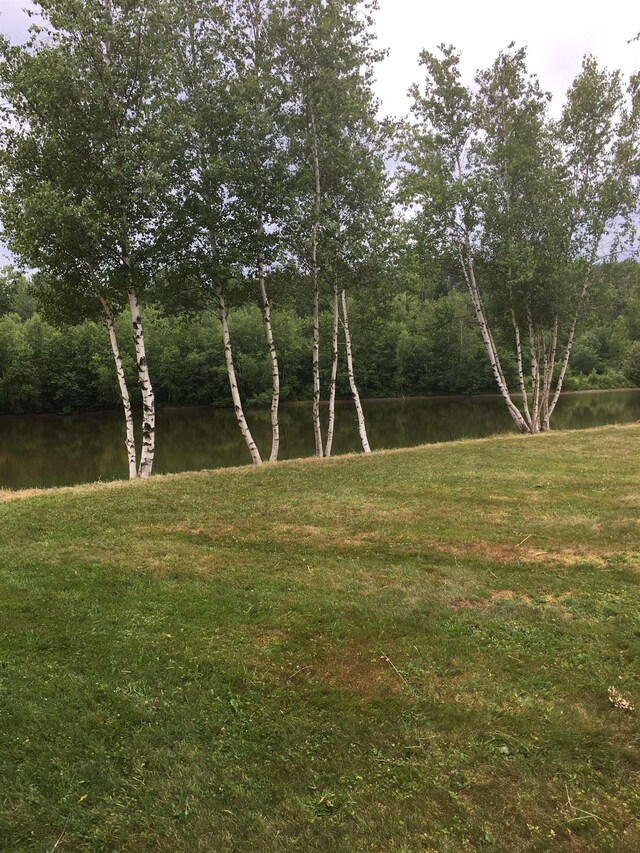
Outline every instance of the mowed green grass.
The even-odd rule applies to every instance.
[[[640,714],[613,707],[607,695],[611,685],[640,708],[640,427],[636,425],[533,437],[503,437],[326,461],[308,461],[43,493],[0,503],[0,846],[3,851],[377,851],[638,851],[640,847]]]

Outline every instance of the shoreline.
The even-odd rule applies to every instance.
[[[487,399],[502,399],[502,394],[490,392],[482,392],[475,394],[443,394],[385,397],[362,397],[361,401],[366,404],[377,403],[410,403],[416,401],[466,400]],[[69,412],[52,412],[10,413],[0,414],[0,422],[28,419],[56,419],[111,414],[121,412],[121,405],[112,408],[98,409],[80,409]],[[160,404],[155,407],[157,412],[167,412],[202,411],[209,410],[218,412],[233,411],[232,405],[198,404],[175,405],[171,404]],[[560,399],[567,396],[592,395],[611,393],[627,393],[640,392],[639,386],[605,389],[592,389],[563,391]],[[312,400],[293,400],[281,402],[279,410],[311,406]],[[270,409],[270,402],[249,404],[244,407],[248,411],[261,411]],[[351,405],[354,401],[350,397],[336,399],[336,405]],[[326,408],[329,404],[327,400],[321,400],[321,408]],[[133,412],[141,412],[142,408],[133,406]]]
[[[463,438],[446,441],[427,443],[399,448],[391,448],[375,450],[368,454],[358,451],[326,457],[307,456],[281,460],[274,462],[265,461],[260,465],[245,464],[236,466],[197,469],[185,471],[153,474],[149,479],[124,479],[102,480],[71,485],[14,489],[0,487],[0,504],[33,497],[92,491],[117,488],[141,488],[148,484],[159,483],[178,478],[223,476],[231,472],[246,475],[254,472],[279,469],[286,467],[305,465],[332,465],[359,460],[365,462],[383,456],[398,455],[408,453],[418,453],[428,448],[437,452],[443,452],[455,445],[483,444],[510,441],[549,441],[556,437],[561,438],[570,433],[586,434],[610,431],[634,430],[639,426],[637,421],[627,423],[606,425],[572,430],[551,430],[547,432],[527,435],[516,432],[501,433],[475,438]]]

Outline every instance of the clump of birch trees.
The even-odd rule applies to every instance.
[[[3,103],[2,218],[6,243],[24,264],[35,269],[39,295],[70,320],[101,316],[107,327],[124,410],[130,476],[150,476],[155,450],[155,402],[146,353],[141,301],[151,284],[161,279],[178,308],[215,307],[221,323],[229,387],[238,423],[254,464],[262,462],[241,399],[228,317],[230,306],[245,303],[252,291],[260,302],[272,372],[272,462],[278,459],[280,382],[277,346],[271,321],[270,278],[285,269],[297,288],[307,288],[314,324],[312,359],[314,375],[313,422],[319,456],[331,454],[331,430],[324,448],[320,432],[319,316],[321,291],[330,287],[342,314],[349,374],[365,452],[369,450],[350,344],[346,287],[370,252],[361,224],[385,199],[384,145],[371,86],[373,66],[380,56],[372,49],[370,6],[357,0],[205,0],[194,2],[92,0],[79,6],[71,0],[42,0],[39,22],[26,45],[14,46],[3,40],[0,79]],[[131,400],[122,364],[113,315],[129,306],[142,402],[142,447],[136,451]],[[334,421],[335,375],[329,393]],[[337,318],[332,351],[337,364]]]
[[[414,121],[405,127],[402,142],[401,197],[413,210],[411,225],[432,250],[462,274],[499,391],[518,429],[525,434],[548,430],[566,375],[580,314],[584,309],[597,263],[633,239],[633,215],[637,207],[639,84],[633,77],[625,94],[620,74],[603,69],[588,55],[568,94],[559,119],[553,119],[549,112],[550,97],[526,67],[526,50],[509,46],[488,69],[478,72],[473,88],[463,83],[456,49],[442,45],[439,54],[422,52],[425,85],[412,87]],[[503,355],[516,349],[518,392],[510,388],[503,367]]]
[[[176,311],[214,310],[220,322],[229,389],[238,424],[253,463],[262,462],[242,400],[229,311],[255,301],[260,307],[272,381],[270,462],[279,459],[281,363],[272,320],[273,299],[307,305],[311,319],[312,421],[317,456],[331,456],[336,412],[336,380],[342,351],[364,453],[370,449],[356,377],[349,320],[350,301],[382,288],[391,299],[402,237],[465,286],[495,380],[518,429],[526,433],[546,431],[560,396],[579,322],[603,252],[613,254],[632,239],[633,213],[637,209],[639,80],[633,77],[625,91],[620,74],[602,69],[587,56],[558,119],[550,116],[549,97],[526,66],[526,52],[511,45],[469,87],[462,81],[458,54],[452,46],[421,54],[425,85],[412,87],[413,118],[394,129],[379,120],[372,78],[382,54],[374,47],[373,0],[131,0],[41,0],[28,42],[17,46],[0,39],[0,104],[2,123],[0,210],[5,242],[32,275],[39,299],[61,323],[101,318],[108,333],[124,413],[129,476],[149,477],[155,454],[155,400],[146,351],[142,304],[151,292]],[[127,384],[114,317],[129,311],[142,409],[141,447],[136,447],[132,394]],[[331,309],[331,370],[328,390],[320,386],[320,313]],[[400,156],[394,195],[386,167],[392,143]],[[503,363],[515,353],[518,389],[511,386]],[[324,436],[320,415],[323,392],[328,400],[328,427]]]

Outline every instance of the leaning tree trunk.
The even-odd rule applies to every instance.
[[[129,479],[136,479],[138,475],[137,468],[134,426],[130,398],[123,367],[115,330],[113,313],[109,304],[100,293],[99,298],[103,308],[104,319],[108,332],[116,370],[125,419],[126,432],[125,443],[127,452],[129,475]]]
[[[501,394],[514,421],[521,432],[526,433],[530,432],[529,426],[517,406],[513,403],[502,368],[495,343],[487,322],[481,296],[478,288],[472,261],[470,257],[465,260],[462,249],[459,248],[458,255],[468,288],[476,317],[489,358],[492,369]]]
[[[552,400],[549,406],[547,417],[547,430],[549,427],[550,419],[560,397],[573,346],[580,309],[588,291],[590,280],[589,273],[587,273],[569,332],[568,340],[559,374],[555,392]]]
[[[332,364],[330,385],[329,406],[329,417],[326,444],[324,453],[327,458],[331,456],[335,422],[335,408],[336,388],[338,361],[339,308],[339,296],[337,278],[334,277],[333,292],[333,317],[332,340]]]
[[[319,324],[319,277],[318,254],[318,241],[320,222],[321,192],[320,169],[316,125],[313,112],[311,116],[312,136],[312,153],[314,166],[315,188],[315,217],[312,229],[311,263],[312,283],[312,311],[313,333],[312,361],[313,379],[313,396],[312,413],[316,456],[323,457],[322,433],[320,418],[320,387],[319,342],[320,335]]]
[[[215,291],[223,333],[223,337],[226,366],[234,408],[240,430],[249,450],[253,464],[261,464],[262,460],[258,449],[254,441],[245,417],[239,392],[233,358],[227,313],[223,289],[221,285],[216,285]]]
[[[344,287],[341,294],[342,298],[343,330],[344,328],[346,351],[348,376],[351,390],[356,410],[358,422],[358,429],[363,449],[366,454],[371,452],[366,430],[365,418],[355,380],[353,365],[351,338],[348,321],[347,301]]]
[[[128,294],[133,330],[139,386],[141,391],[143,408],[142,427],[142,442],[140,462],[138,469],[138,477],[143,478],[151,477],[155,451],[155,402],[153,389],[149,374],[146,356],[143,328],[137,296],[133,289],[129,289]]]
[[[277,354],[274,339],[271,318],[271,310],[267,292],[263,258],[260,251],[258,258],[258,273],[262,307],[263,319],[271,363],[272,375],[272,392],[271,411],[272,443],[270,457],[270,462],[278,461],[280,438],[279,419],[280,378]]]

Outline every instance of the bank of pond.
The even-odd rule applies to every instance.
[[[116,411],[62,415],[0,417],[0,488],[11,489],[55,486],[127,478],[122,412]],[[363,401],[371,449],[398,448],[510,432],[516,429],[499,395],[407,398]],[[155,473],[166,473],[249,464],[250,458],[231,409],[208,407],[160,408]],[[640,420],[640,389],[628,389],[612,391],[564,394],[554,417],[554,429],[578,429]],[[281,460],[313,455],[314,447],[310,403],[292,403],[281,406]],[[334,454],[356,452],[361,449],[353,403],[343,400],[337,404]],[[268,458],[271,435],[270,412],[266,407],[247,410],[255,441]],[[321,411],[326,424],[327,409]]]

